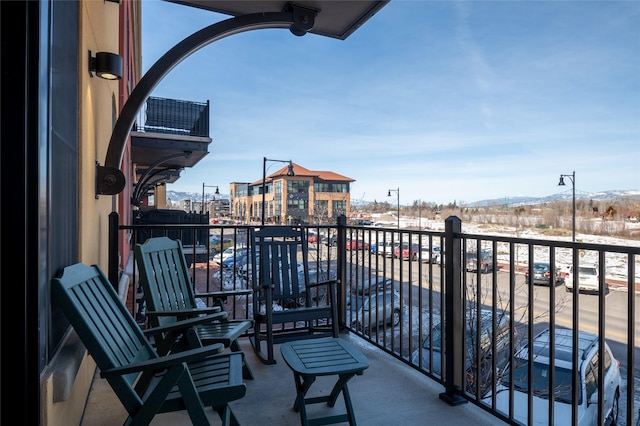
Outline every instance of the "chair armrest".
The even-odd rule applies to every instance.
[[[231,296],[249,295],[252,294],[252,290],[247,289],[245,290],[235,290],[215,292],[197,293],[194,295],[199,298],[225,298]]]
[[[212,321],[226,320],[227,316],[227,312],[220,312],[214,314],[196,317],[184,320],[180,320],[171,324],[167,325],[149,328],[142,330],[145,335],[152,335],[158,333],[169,333],[188,329],[196,325],[204,324],[214,322]]]
[[[110,376],[121,376],[125,374],[148,371],[149,370],[163,370],[174,365],[185,362],[198,361],[213,355],[221,353],[224,349],[223,343],[217,343],[202,347],[188,350],[181,352],[174,353],[164,356],[113,368],[100,372],[101,377],[106,378]]]
[[[312,283],[307,284],[307,287],[315,287],[327,285],[337,285],[339,281],[340,280],[333,279],[335,280],[328,280],[320,282]]]
[[[177,310],[155,311],[145,311],[146,316],[153,317],[178,317],[179,320],[183,320],[199,316],[203,314],[209,315],[214,314],[219,314],[226,315],[226,313],[221,311],[220,306],[216,306],[212,307],[203,308],[183,309]]]

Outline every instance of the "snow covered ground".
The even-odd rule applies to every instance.
[[[466,222],[462,222],[462,229],[463,233],[530,239],[564,241],[571,242],[571,236],[566,237],[558,236],[551,237],[539,232],[534,228],[517,228],[501,225],[491,225]],[[607,279],[627,281],[628,261],[627,256],[616,253],[607,253],[605,260],[606,274]],[[640,239],[633,239],[595,235],[577,233],[576,237],[577,241],[585,243],[634,247],[640,247]],[[556,263],[562,272],[568,272],[572,261],[572,252],[568,249],[558,249],[556,253]],[[445,225],[443,220],[435,220],[421,219],[420,224],[423,229],[442,232]],[[580,251],[580,262],[598,264],[598,256],[596,251]],[[517,264],[525,265],[528,261],[528,250],[526,246],[518,246],[515,255]],[[497,262],[509,262],[508,244],[498,244]],[[541,261],[549,261],[549,251],[547,247],[535,247],[534,259]],[[405,218],[401,217],[400,224],[401,229],[413,226],[418,226],[418,220],[414,218]],[[636,283],[640,283],[640,257],[635,259]],[[629,230],[640,230],[640,223],[626,223],[625,228]],[[394,223],[385,226],[395,226],[398,222]]]

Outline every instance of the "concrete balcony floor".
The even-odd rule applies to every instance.
[[[444,391],[442,386],[356,336],[345,333],[340,336],[358,347],[368,357],[370,365],[363,375],[352,378],[348,385],[357,421],[360,425],[370,426],[451,425],[493,426],[505,423],[471,403],[451,406],[439,399],[439,394]],[[245,397],[230,404],[241,426],[256,426],[269,425],[278,426],[301,425],[300,416],[292,408],[295,397],[295,386],[292,372],[281,358],[279,348],[275,350],[278,362],[274,365],[264,365],[257,359],[247,338],[243,338],[240,343],[256,379],[246,381],[247,389]],[[127,416],[125,411],[107,383],[96,374],[82,425],[87,426],[111,426],[123,423]],[[150,425],[163,426],[191,425],[187,411],[157,415]],[[323,403],[307,406],[308,417],[342,414],[345,410],[341,395],[332,409]],[[336,377],[319,377],[311,387],[307,396],[324,395],[329,393],[335,382]],[[210,420],[212,425],[221,424],[219,417],[211,410]]]

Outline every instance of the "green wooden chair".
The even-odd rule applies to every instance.
[[[159,355],[118,296],[101,269],[96,265],[90,266],[79,263],[65,268],[61,277],[52,279],[52,297],[61,308],[99,368],[101,376],[108,382],[128,413],[125,425],[148,425],[157,413],[187,410],[193,425],[210,425],[205,406],[210,406],[218,413],[224,425],[239,425],[228,403],[243,398],[246,392],[246,386],[242,381],[242,353],[220,353],[224,345],[213,345],[164,356]],[[200,317],[171,325],[177,329],[188,329],[199,321],[208,319]],[[151,334],[157,330],[147,330]]]
[[[198,307],[194,290],[180,240],[173,240],[167,237],[154,237],[146,240],[144,244],[135,244],[134,252],[146,304],[146,314],[152,327],[168,325],[182,319],[195,317],[204,314],[213,314],[211,322],[199,324],[188,331],[182,339],[175,339],[174,335],[162,334],[154,335],[154,342],[161,354],[217,343],[221,343],[235,353],[241,351],[238,339],[253,327],[253,320],[229,320],[226,313],[219,308],[225,305],[221,302],[231,295],[250,295],[252,290],[243,290],[197,293],[197,297],[217,299],[218,303],[211,307]],[[246,361],[243,367],[243,378],[253,380],[253,375]]]
[[[307,239],[303,229],[284,226],[269,226],[258,230],[250,229],[251,259],[251,277],[253,292],[252,307],[253,305],[254,332],[250,339],[256,353],[263,363],[275,364],[273,344],[299,339],[332,336],[338,338],[337,291],[338,280],[333,279],[327,280],[316,278],[310,280]]]

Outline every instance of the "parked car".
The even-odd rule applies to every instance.
[[[579,331],[578,340],[578,367],[572,366],[573,330],[569,329],[555,328],[555,359],[549,359],[551,331],[547,328],[533,338],[533,363],[532,370],[533,376],[529,378],[529,347],[525,346],[514,354],[513,396],[514,418],[523,424],[527,424],[527,403],[530,384],[533,401],[533,424],[548,424],[550,391],[550,368],[554,368],[553,406],[554,416],[554,424],[572,424],[572,372],[577,370],[579,383],[577,390],[577,425],[582,426],[586,425],[593,426],[598,425],[598,382],[603,386],[603,410],[606,424],[617,424],[621,381],[619,362],[614,357],[606,341],[603,352],[604,366],[604,377],[598,381],[599,359],[598,335]],[[509,413],[510,394],[509,389],[510,380],[508,365],[504,370],[502,383],[498,385],[496,392],[496,408],[504,413]]]
[[[443,263],[444,252],[441,248],[440,246],[435,246],[432,250],[432,263],[436,264],[440,264]]]
[[[493,377],[492,362],[493,353],[492,348],[492,342],[495,341],[496,353],[496,365],[499,370],[508,363],[510,351],[509,331],[510,327],[509,314],[504,310],[496,310],[496,324],[495,337],[493,333],[493,313],[491,309],[481,309],[481,328],[480,333],[476,333],[476,310],[467,310],[466,321],[466,342],[465,347],[466,353],[465,360],[467,373],[466,382],[467,391],[475,392],[474,378],[478,369],[477,362],[477,350],[481,350],[480,357],[482,365],[480,365],[481,391],[482,396],[490,389]],[[413,364],[420,365],[420,360],[423,368],[442,378],[442,359],[444,355],[444,338],[441,319],[438,315],[434,315],[433,326],[424,339],[420,348],[414,351],[411,358]],[[480,340],[479,346],[476,341],[479,334]],[[514,327],[514,337],[518,333]],[[433,363],[429,361],[431,352]]]
[[[228,247],[223,251],[214,255],[213,260],[216,263],[221,264],[223,260],[233,257],[236,252],[237,251],[242,252],[242,251],[246,252],[248,248],[244,247],[239,247],[231,246],[229,247]]]
[[[397,290],[393,289],[388,289],[384,291],[373,292],[366,294],[351,295],[348,302],[351,326],[356,329],[366,333],[370,329],[377,329],[380,325],[388,324],[394,327],[400,323],[402,316],[402,310],[407,308],[403,298]]]
[[[532,269],[533,280],[532,281],[533,285],[550,285],[551,279],[551,267],[550,263],[546,262],[534,262]],[[561,284],[564,280],[560,271],[556,266],[553,276],[553,280],[554,284]],[[526,284],[529,284],[530,278],[529,269],[525,273]]]
[[[422,262],[427,262],[435,264],[441,264],[441,250],[439,246],[435,246],[431,249],[427,246],[423,245],[419,254],[419,257]]]
[[[324,244],[325,244],[330,247],[336,246],[337,242],[337,235],[331,235],[326,238],[323,238]]]
[[[394,245],[393,258],[404,258],[405,253],[408,260],[410,253],[410,246],[412,246],[411,249],[412,252],[418,253],[418,244],[413,245],[406,241]]]
[[[307,234],[307,241],[311,243],[316,243],[321,241],[322,240],[322,236],[314,232],[310,231]]]
[[[229,247],[234,245],[234,239],[229,236],[224,236],[224,238],[221,238],[220,235],[214,234],[210,234],[209,238],[209,242],[210,250],[218,252],[222,251]]]
[[[598,266],[594,264],[582,264],[579,265],[577,281],[578,281],[578,291],[594,292],[597,293],[600,287]],[[567,292],[573,291],[575,284],[575,275],[573,272],[573,266],[571,266],[568,274],[565,278],[565,287]]]
[[[395,249],[394,255],[396,258],[400,258],[404,260],[417,260],[419,256],[420,252],[420,248],[419,244],[415,243],[410,243],[406,242],[402,244],[402,249],[400,246]]]
[[[239,249],[235,250],[235,254],[227,257],[223,258],[219,265],[223,268],[234,269],[239,269],[248,263],[249,253],[247,249]]]
[[[392,257],[393,255],[394,247],[396,243],[391,242],[393,241],[388,240],[387,241],[381,242],[378,243],[378,247],[376,251],[377,254],[380,255],[387,257]]]
[[[390,288],[398,288],[394,287],[394,283],[392,278],[383,276],[382,275],[378,275],[359,281],[352,281],[351,286],[351,294],[368,294],[371,292],[381,291]]]
[[[382,245],[382,243],[374,243],[370,245],[370,250],[369,248],[370,253],[376,255],[378,251],[378,247]]]
[[[349,250],[368,250],[369,248],[369,244],[361,239],[356,239],[358,240],[347,240],[346,245],[346,249]]]
[[[487,273],[492,270],[493,266],[493,257],[490,251],[482,250],[480,253],[480,263],[479,268],[482,273]],[[470,251],[465,253],[465,267],[467,271],[474,272],[478,271],[478,253],[474,251]]]

